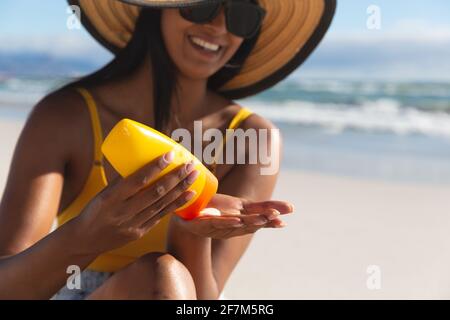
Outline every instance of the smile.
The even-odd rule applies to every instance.
[[[216,53],[219,52],[222,47],[221,46],[217,44],[211,43],[198,37],[193,36],[189,36],[189,38],[192,44],[202,49],[207,51]]]

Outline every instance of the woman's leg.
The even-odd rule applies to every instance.
[[[156,300],[167,299],[175,300],[192,299],[196,299],[196,294],[194,282],[189,272],[185,266],[171,255],[162,253],[151,253],[142,257],[135,262],[112,276],[106,282],[90,295],[87,299],[152,299]]]

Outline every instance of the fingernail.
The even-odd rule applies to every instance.
[[[278,228],[283,228],[287,226],[288,225],[284,222],[281,222],[280,224],[275,227]]]
[[[280,215],[280,212],[279,211],[274,209],[271,214],[268,218],[270,221],[277,219]]]
[[[171,151],[167,153],[161,158],[161,159],[159,163],[160,168],[163,169],[165,168],[173,161],[174,157],[174,153],[175,152]]]
[[[164,160],[168,163],[172,162],[174,158],[174,152],[172,151],[169,152],[164,155]]]
[[[185,200],[188,201],[190,200],[194,197],[196,193],[194,191],[190,191],[185,197]]]
[[[191,163],[186,164],[185,168],[186,174],[188,174],[192,172],[195,167],[195,166],[193,162],[189,162]]]
[[[186,180],[188,184],[193,184],[199,175],[199,171],[195,170],[187,177],[187,179]]]

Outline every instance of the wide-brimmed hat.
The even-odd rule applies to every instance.
[[[336,0],[258,0],[259,5],[265,9],[267,13],[263,22],[260,35],[253,49],[238,74],[225,84],[219,91],[234,99],[247,97],[263,91],[273,86],[285,78],[304,62],[322,40],[331,23],[336,7]],[[98,41],[115,54],[126,46],[131,38],[140,10],[143,6],[154,7],[178,7],[196,4],[212,0],[68,0],[70,4],[79,6],[81,10],[81,21],[86,28]]]

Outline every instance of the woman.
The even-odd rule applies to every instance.
[[[190,164],[185,164],[150,187],[143,186],[173,160],[170,153],[149,164],[127,179],[121,179],[103,158],[100,149],[103,138],[117,122],[124,118],[130,118],[169,134],[179,127],[193,131],[193,122],[201,119],[204,130],[208,128],[272,129],[274,124],[229,100],[255,94],[276,84],[302,63],[320,41],[331,21],[335,5],[334,1],[316,0],[236,0],[226,1],[204,0],[97,0],[69,1],[82,9],[82,22],[97,39],[116,54],[115,59],[103,69],[48,96],[36,106],[28,120],[17,145],[0,212],[0,256],[1,298],[50,298],[58,291],[56,299],[217,299],[231,273],[250,242],[253,233],[263,228],[284,227],[279,215],[293,212],[292,206],[287,202],[269,201],[276,182],[277,175],[260,175],[261,164],[221,164],[218,160],[209,166],[219,181],[219,192],[207,206],[221,210],[222,216],[206,216],[188,222],[169,214],[192,198],[193,194],[186,190],[198,175]],[[66,285],[68,266],[76,266],[83,270],[80,289],[70,290]],[[47,236],[56,215],[60,228]],[[268,147],[277,140],[269,138]],[[281,151],[281,145],[275,145],[275,150]]]

